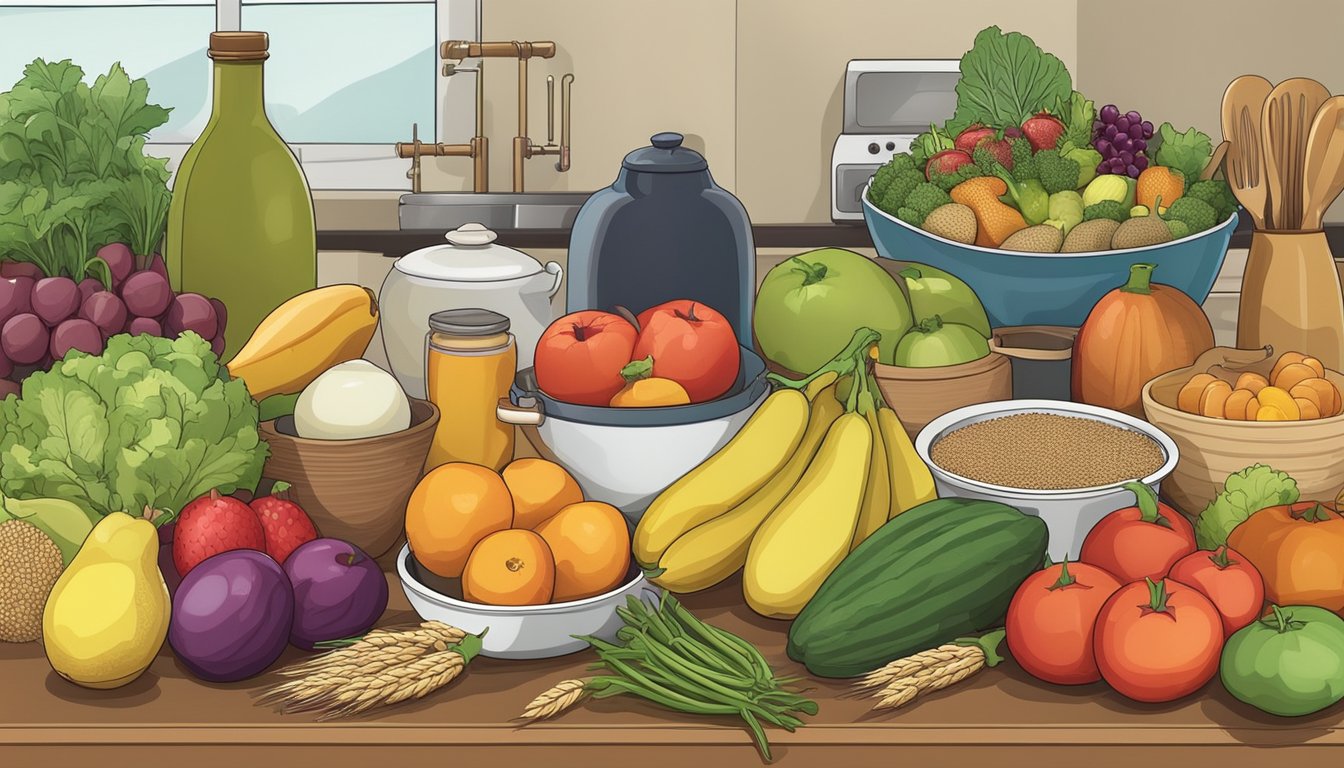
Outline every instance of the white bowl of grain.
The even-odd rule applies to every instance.
[[[930,467],[939,496],[994,500],[1045,520],[1049,533],[1049,557],[1054,561],[1077,559],[1085,536],[1100,519],[1111,512],[1135,504],[1134,494],[1122,486],[1137,480],[1158,491],[1160,482],[1172,472],[1178,461],[1178,448],[1170,437],[1147,422],[1110,409],[1064,401],[1023,399],[991,402],[959,408],[933,420],[916,436],[915,447],[921,459]]]

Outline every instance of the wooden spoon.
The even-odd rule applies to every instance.
[[[1307,78],[1291,78],[1278,84],[1269,94],[1262,116],[1262,136],[1267,150],[1265,154],[1266,176],[1269,186],[1271,228],[1284,230],[1301,228],[1303,216],[1302,211],[1303,169],[1307,141],[1313,121],[1322,104],[1330,98],[1330,93],[1320,82]]]
[[[1333,96],[1323,104],[1313,120],[1307,144],[1304,164],[1303,199],[1304,215],[1302,225],[1303,229],[1320,229],[1325,212],[1344,189],[1344,96]]]
[[[1257,229],[1265,229],[1267,224],[1268,194],[1264,157],[1265,151],[1261,135],[1261,112],[1273,86],[1265,78],[1253,75],[1246,75],[1237,78],[1230,83],[1223,97],[1221,116],[1223,136],[1231,145],[1227,153],[1224,173],[1234,195],[1251,216]]]

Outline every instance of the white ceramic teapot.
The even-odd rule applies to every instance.
[[[544,265],[521,251],[493,243],[498,235],[480,224],[470,222],[446,234],[447,244],[420,249],[397,259],[382,286],[379,297],[381,335],[390,367],[409,396],[425,398],[425,347],[429,315],[446,309],[483,308],[508,316],[517,345],[519,369],[530,367],[539,336],[557,315],[550,302],[561,286],[563,269],[556,261]]]

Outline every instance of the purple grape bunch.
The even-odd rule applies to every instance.
[[[112,279],[112,290],[106,290],[98,280],[87,278],[77,283],[67,276],[44,276],[34,265],[6,263],[4,272],[0,274],[0,378],[10,377],[19,366],[45,370],[75,348],[93,355],[101,353],[109,336],[124,333],[174,337],[189,329],[209,341],[216,355],[223,354],[226,311],[222,302],[193,293],[173,294],[162,257],[155,255],[144,269],[137,269],[131,249],[122,244],[111,244],[99,250],[98,255],[108,264]]]
[[[1097,169],[1097,174],[1117,174],[1137,178],[1149,164],[1149,159],[1145,153],[1154,132],[1153,123],[1143,120],[1139,112],[1133,111],[1121,114],[1115,105],[1106,105],[1099,110],[1098,117],[1093,124],[1093,145],[1103,158]]]

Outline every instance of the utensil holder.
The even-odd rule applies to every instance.
[[[1329,369],[1339,370],[1344,359],[1344,292],[1324,231],[1257,231],[1253,233],[1240,295],[1237,331],[1237,347],[1244,349],[1271,346],[1278,352],[1296,351],[1316,357]]]

